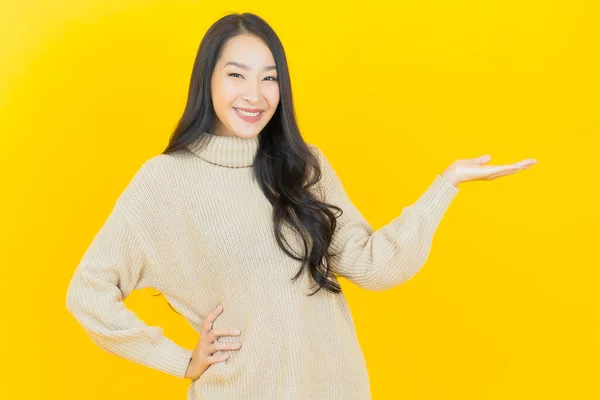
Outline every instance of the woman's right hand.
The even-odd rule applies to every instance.
[[[232,342],[222,343],[217,341],[217,337],[228,335],[236,336],[240,334],[239,329],[229,328],[218,328],[213,330],[213,323],[223,310],[223,306],[219,305],[210,313],[207,316],[203,322],[202,327],[201,338],[193,352],[191,359],[184,377],[194,380],[198,379],[209,367],[212,364],[223,361],[230,355],[224,353],[216,355],[212,354],[220,350],[236,350],[241,348],[241,343],[230,343]]]

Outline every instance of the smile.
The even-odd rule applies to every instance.
[[[235,109],[237,115],[242,119],[247,122],[256,122],[260,120],[262,116],[263,112],[264,111],[254,112],[249,112],[241,110],[234,108],[234,111]]]
[[[254,117],[260,114],[260,112],[248,112],[243,110],[237,109],[236,110],[237,112],[243,115],[248,116]]]

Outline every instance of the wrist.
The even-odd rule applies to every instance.
[[[186,371],[184,375],[184,378],[191,379],[193,379],[192,372],[192,364],[193,356],[192,356],[189,361],[188,364]]]
[[[461,183],[454,175],[452,172],[452,171],[447,170],[440,174],[441,177],[449,183],[456,187]]]

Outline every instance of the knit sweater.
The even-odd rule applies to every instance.
[[[144,162],[115,202],[112,210],[85,252],[70,281],[66,299],[67,308],[94,342],[105,351],[180,378],[184,377],[192,352],[165,336],[161,327],[148,325],[122,303],[133,290],[151,287],[159,290],[199,333],[204,317],[220,303],[225,309],[214,322],[213,328],[240,328],[240,336],[219,336],[219,342],[242,342],[240,350],[226,350],[230,358],[210,366],[198,379],[190,382],[187,400],[371,400],[368,371],[344,293],[334,294],[324,289],[309,297],[317,286],[307,270],[293,283],[301,262],[287,256],[277,244],[273,228],[272,207],[256,183],[252,168],[260,137],[246,138],[209,135],[189,146],[189,152],[156,155]],[[316,192],[326,201],[343,209],[332,239],[331,251],[339,254],[330,261],[334,281],[344,278],[367,290],[380,291],[396,287],[414,276],[427,260],[435,232],[445,212],[459,189],[438,175],[420,197],[386,225],[375,231],[349,199],[338,176],[318,146],[308,144],[319,160],[323,175]],[[303,254],[303,242],[293,230],[283,225],[283,235],[298,254]],[[207,141],[207,146],[201,149],[200,140]]]

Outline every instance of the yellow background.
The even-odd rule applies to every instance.
[[[420,273],[402,286],[383,292],[368,292],[342,280],[367,361],[374,399],[597,399],[599,343],[598,285],[600,214],[598,210],[599,58],[598,2],[578,0],[414,1],[258,1],[227,1],[224,9],[215,1],[3,1],[0,5],[0,82],[1,260],[0,399],[184,399],[189,382],[113,356],[96,347],[65,308],[66,287],[81,256],[131,177],[145,160],[161,152],[184,108],[192,65],[202,36],[213,22],[230,11],[253,11],[267,20],[279,35],[287,51],[297,115],[304,139],[323,148],[341,177],[351,198],[376,229],[397,216],[455,159],[491,154],[493,164],[511,163],[531,156],[540,162],[531,169],[492,182],[465,182],[439,227],[429,260]],[[156,291],[136,291],[125,303],[149,324],[161,325],[170,338],[191,349],[199,337]]]

